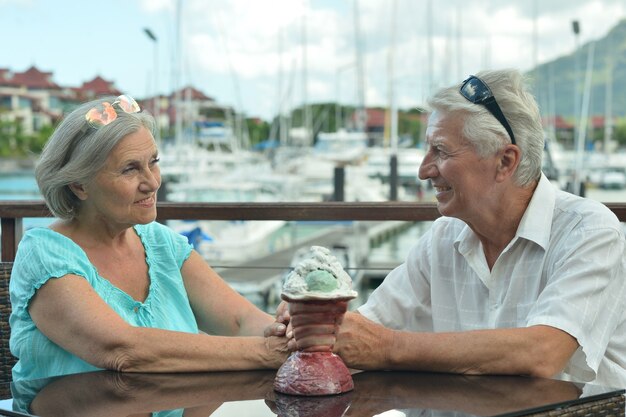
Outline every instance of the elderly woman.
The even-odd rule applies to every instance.
[[[38,185],[48,206],[57,219],[49,228],[34,228],[24,235],[17,252],[9,291],[13,310],[10,321],[12,331],[10,343],[12,353],[19,359],[13,370],[13,380],[29,379],[94,370],[99,368],[133,372],[178,372],[278,368],[288,356],[284,327],[230,288],[183,238],[156,221],[156,195],[161,183],[158,150],[153,137],[154,119],[141,111],[133,98],[121,97],[98,100],[82,105],[66,117],[47,143],[36,169]]]

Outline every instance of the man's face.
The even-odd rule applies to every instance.
[[[469,223],[484,212],[486,205],[490,198],[495,196],[494,189],[496,185],[495,179],[499,156],[495,155],[482,159],[475,151],[473,145],[464,138],[462,134],[464,115],[457,113],[434,112],[430,117],[426,133],[426,138],[428,149],[419,169],[419,176],[421,180],[430,179],[435,190],[438,203],[438,211],[445,216],[456,217]]]

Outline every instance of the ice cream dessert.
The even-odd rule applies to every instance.
[[[328,248],[317,246],[312,246],[307,257],[301,261],[287,277],[283,285],[282,292],[283,299],[296,300],[320,300],[343,299],[351,299],[357,297],[357,292],[352,290],[352,284],[350,276],[346,273],[341,264]]]
[[[323,334],[329,336],[324,343],[294,352],[279,369],[274,384],[275,390],[285,394],[312,396],[338,394],[352,390],[354,385],[349,371],[339,356],[332,353],[333,344],[340,324],[347,309],[348,300],[355,298],[358,293],[352,289],[351,279],[340,263],[328,248],[312,245],[308,254],[287,277],[283,285],[281,297],[289,303],[289,309],[294,337],[297,343],[299,335],[321,335],[316,331],[311,331],[312,326],[323,330]]]

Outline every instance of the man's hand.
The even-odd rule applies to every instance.
[[[381,325],[374,323],[357,312],[348,312],[345,316],[343,322],[339,328],[339,332],[337,336],[337,340],[334,346],[334,352],[340,355],[348,367],[358,369],[389,369],[389,355],[392,348],[394,336],[394,331]]]

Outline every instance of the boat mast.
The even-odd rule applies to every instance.
[[[307,3],[305,0],[303,9],[301,33],[302,37],[302,80],[303,100],[304,144],[307,146],[311,146],[313,142],[312,121],[311,108],[308,102],[308,95],[307,54]]]
[[[613,54],[610,52],[607,57],[606,72],[607,70],[606,77],[605,101],[604,140],[604,144],[603,149],[606,156],[609,156],[609,148],[612,137],[613,130],[612,109],[613,61]],[[609,33],[608,42],[608,50],[612,51],[612,39]]]
[[[393,0],[392,4],[390,24],[390,43],[388,51],[388,57],[387,68],[389,109],[388,110],[390,122],[390,140],[391,144],[390,167],[390,193],[389,198],[392,202],[398,199],[397,191],[398,185],[397,155],[398,141],[398,119],[397,108],[394,91],[394,58],[396,38],[396,22],[397,0]]]
[[[426,20],[427,34],[428,42],[427,47],[428,55],[426,60],[428,65],[427,78],[427,86],[426,97],[430,96],[430,95],[434,89],[434,71],[433,67],[434,61],[434,52],[433,29],[432,23],[433,21],[433,13],[432,0],[427,0],[427,10],[425,14]]]
[[[588,51],[586,72],[584,93],[582,101],[582,106],[580,116],[580,123],[577,134],[576,141],[576,157],[574,185],[572,192],[577,195],[584,196],[582,185],[583,181],[583,162],[585,138],[587,127],[587,122],[589,109],[589,105],[592,82],[595,42],[590,42]]]
[[[176,4],[176,43],[175,54],[174,77],[174,83],[175,99],[174,103],[175,109],[175,142],[178,147],[182,142],[182,116],[181,93],[181,86],[180,79],[182,71],[182,53],[181,30],[181,18],[182,0],[178,0]]]
[[[359,15],[358,0],[354,0],[353,6],[354,12],[354,28],[355,44],[356,60],[355,58],[357,77],[357,86],[358,102],[355,120],[356,130],[364,133],[366,124],[365,101],[365,88],[364,65],[362,57],[362,49],[360,32]]]
[[[388,112],[387,120],[389,123],[389,135],[391,151],[393,155],[397,154],[398,137],[397,120],[397,107],[395,98],[394,77],[394,61],[396,38],[396,22],[397,0],[393,0],[391,9],[390,30],[390,40],[387,57],[387,81],[388,103]]]

